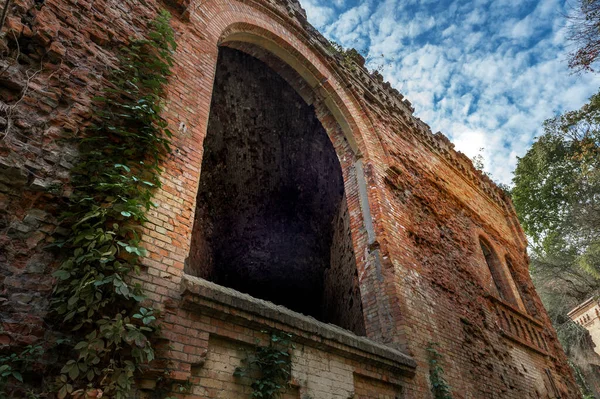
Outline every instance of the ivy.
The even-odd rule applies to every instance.
[[[0,399],[9,399],[10,397],[6,391],[7,386],[11,381],[15,381],[21,384],[24,382],[24,374],[29,372],[33,363],[35,363],[44,353],[44,349],[39,345],[28,345],[18,353],[14,352],[6,355],[0,356]],[[29,398],[33,398],[37,397],[32,390],[27,390],[23,393]]]
[[[71,359],[65,362],[56,381],[57,396],[61,399],[71,396],[83,397],[101,394],[107,398],[131,399],[135,373],[145,364],[155,359],[151,339],[158,329],[155,310],[140,305],[145,298],[140,284],[133,284],[131,276],[139,271],[139,260],[147,254],[141,245],[140,228],[147,220],[146,212],[153,207],[153,190],[160,186],[161,164],[170,151],[168,123],[160,116],[163,108],[163,91],[172,66],[175,47],[174,33],[169,24],[170,15],[163,11],[151,23],[147,39],[134,40],[122,50],[119,68],[111,74],[109,88],[99,97],[95,98],[94,121],[78,141],[80,157],[71,174],[74,190],[63,224],[71,233],[58,246],[66,257],[54,274],[57,280],[51,304],[53,310],[61,319],[62,328],[72,331],[76,337]]]
[[[451,388],[443,376],[444,371],[440,363],[443,357],[436,348],[439,344],[435,343],[429,343],[427,350],[429,354],[430,379],[432,392],[434,396],[434,399],[452,399],[453,397],[451,392]]]
[[[234,376],[239,377],[255,376],[251,384],[252,391],[251,398],[275,399],[281,397],[289,385],[291,374],[291,349],[294,347],[291,340],[293,335],[287,333],[277,332],[269,334],[266,330],[262,332],[269,335],[269,342],[268,346],[261,346],[257,344],[253,354],[242,360],[246,367],[237,367],[234,372]]]

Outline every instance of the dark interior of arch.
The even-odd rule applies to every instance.
[[[314,111],[283,78],[258,59],[238,50],[222,47],[219,53],[207,134],[205,142],[190,256],[186,264],[186,272],[275,303],[364,335],[362,306],[350,228],[349,212],[345,196],[342,170],[334,148]]]

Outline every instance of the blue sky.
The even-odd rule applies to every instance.
[[[309,21],[327,37],[347,47],[353,47],[368,55],[368,67],[379,69],[385,78],[411,101],[416,109],[416,115],[429,124],[434,132],[441,131],[455,143],[457,149],[472,158],[480,153],[484,158],[485,169],[497,182],[510,183],[517,158],[525,153],[536,136],[541,134],[543,121],[559,112],[580,107],[600,87],[600,76],[590,74],[574,75],[567,67],[567,54],[573,49],[566,39],[569,4],[562,0],[299,0],[307,12]]]

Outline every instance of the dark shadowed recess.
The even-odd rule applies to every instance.
[[[220,49],[201,173],[191,251],[186,266],[186,272],[284,306],[323,321],[336,324],[360,334],[364,334],[362,310],[341,167],[332,144],[311,106],[307,105],[287,82],[262,62],[240,51],[225,47]]]

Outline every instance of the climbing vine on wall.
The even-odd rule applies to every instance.
[[[96,101],[94,122],[78,140],[79,162],[72,171],[73,194],[63,224],[71,233],[59,246],[66,257],[54,275],[58,281],[53,294],[52,308],[61,318],[63,328],[74,332],[73,357],[62,366],[55,388],[60,399],[70,396],[81,397],[97,395],[120,399],[130,399],[136,370],[155,357],[150,338],[157,332],[156,311],[140,305],[144,298],[141,286],[131,280],[139,270],[139,259],[147,253],[141,246],[140,228],[147,220],[146,213],[152,206],[153,190],[160,185],[161,163],[169,152],[169,132],[166,121],[161,117],[163,92],[172,64],[175,47],[174,33],[169,24],[170,14],[162,11],[151,24],[147,39],[132,40],[122,51],[119,68],[111,74],[109,87]]]
[[[234,375],[238,377],[248,377],[252,378],[251,388],[253,389],[251,396],[252,398],[275,399],[280,397],[289,385],[291,374],[291,349],[293,349],[292,339],[292,335],[287,333],[281,332],[268,333],[267,331],[263,331],[263,333],[269,334],[269,344],[266,346],[257,345],[253,353],[242,361],[247,366],[236,368]]]
[[[427,349],[429,356],[430,377],[431,389],[435,399],[453,399],[451,388],[443,376],[444,372],[440,362],[442,360],[443,356],[438,352],[436,343],[430,343]]]
[[[25,381],[23,375],[29,372],[32,364],[38,360],[44,353],[44,349],[39,345],[28,345],[23,350],[5,355],[0,356],[0,399],[9,399],[12,395],[10,396],[6,389],[11,379],[22,384]],[[22,394],[31,399],[36,397],[34,390],[25,387],[17,394]]]

